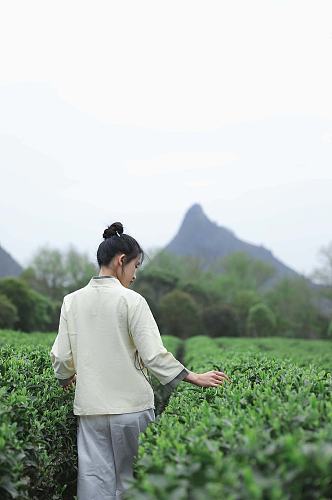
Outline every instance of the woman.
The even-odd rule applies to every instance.
[[[147,368],[164,385],[174,387],[182,380],[204,387],[216,387],[229,377],[222,372],[214,371],[198,374],[186,369],[163,345],[157,325],[146,300],[137,292],[129,288],[136,278],[136,271],[143,261],[144,252],[136,240],[123,232],[123,225],[116,221],[103,232],[104,241],[98,247],[97,258],[100,269],[99,275],[92,277],[86,286],[65,296],[62,304],[58,333],[50,353],[53,369],[60,384],[66,389],[75,384],[74,413],[78,417],[77,436],[78,468],[77,500],[97,500],[120,499],[133,478],[133,462],[138,450],[138,435],[155,419],[154,392],[147,379]]]

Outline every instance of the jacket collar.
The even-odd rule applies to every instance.
[[[111,286],[109,287],[116,286],[122,286],[121,282],[116,277],[112,276],[94,276],[89,280],[89,285],[96,287],[103,286]]]

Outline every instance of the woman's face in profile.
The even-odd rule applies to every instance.
[[[136,278],[136,272],[138,268],[141,264],[141,259],[139,254],[136,258],[132,259],[130,262],[125,265],[124,266],[124,270],[123,275],[121,272],[119,279],[122,285],[128,288],[135,280]]]

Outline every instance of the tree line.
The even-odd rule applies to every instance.
[[[54,331],[58,329],[60,310],[64,295],[86,285],[92,276],[98,274],[97,267],[90,260],[87,254],[78,252],[73,246],[66,251],[46,247],[41,248],[36,252],[27,268],[23,271],[19,277],[6,277],[0,279],[0,328],[14,329],[28,332],[37,331]]]
[[[274,335],[303,338],[332,338],[332,323],[328,313],[322,311],[321,302],[332,300],[332,244],[320,250],[321,264],[310,276],[323,286],[314,288],[308,278],[300,276],[277,279],[272,287],[268,285],[275,276],[275,269],[266,263],[252,258],[242,252],[237,252],[215,261],[206,270],[199,258],[178,256],[160,250],[144,263],[135,280],[134,289],[145,297],[163,334],[173,335],[183,338],[204,334],[211,337],[228,336],[243,336],[254,337]],[[6,277],[0,279],[0,327],[25,331],[57,331],[61,305],[64,295],[85,286],[93,276],[99,273],[97,266],[89,258],[87,254],[78,252],[73,246],[64,251],[43,246],[36,252],[29,265],[18,278]]]
[[[242,252],[233,253],[213,263],[208,270],[202,270],[202,262],[198,258],[174,256],[160,251],[137,278],[135,287],[147,300],[162,332],[185,338],[200,334],[204,334],[212,337],[227,336],[239,336],[256,337],[273,335],[303,338],[332,338],[332,326],[331,317],[326,311],[322,312],[321,302],[332,298],[332,283],[325,279],[332,270],[332,259],[313,272],[312,278],[325,276],[324,287],[314,287],[309,279],[303,276],[288,277],[276,279],[273,286],[268,286],[276,272],[273,267]],[[332,255],[332,244],[330,250]]]

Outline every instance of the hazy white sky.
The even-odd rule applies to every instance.
[[[233,230],[240,239],[268,247],[274,255],[299,272],[309,273],[318,262],[317,255],[319,248],[331,241],[332,184],[332,4],[330,0],[198,1],[56,1],[12,1],[0,5],[0,207],[1,211],[0,244],[25,266],[35,250],[44,243],[64,249],[70,243],[94,256],[105,226],[117,220],[147,249],[167,244],[177,231],[187,209],[197,201],[212,220]]]

